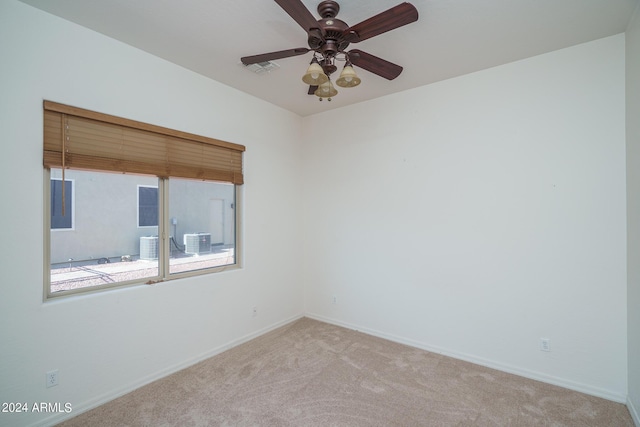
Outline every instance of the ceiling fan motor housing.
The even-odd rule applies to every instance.
[[[309,32],[308,44],[311,49],[316,51],[326,57],[334,57],[337,53],[345,50],[349,45],[349,41],[345,39],[344,33],[350,26],[343,21],[335,18],[338,13],[340,8],[337,2],[329,0],[325,0],[320,3],[317,9],[322,19],[318,20],[319,26],[324,37],[313,32]]]

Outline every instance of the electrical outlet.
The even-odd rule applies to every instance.
[[[546,338],[541,338],[540,341],[540,350],[542,351],[549,352],[551,351],[550,346],[550,339]]]
[[[337,303],[337,299],[336,295],[333,295],[332,298],[332,304],[336,304]]]
[[[252,317],[255,317],[253,318],[257,317],[257,306],[254,306],[252,309]]]
[[[58,384],[58,370],[53,370],[46,373],[46,387],[48,388],[59,385]]]

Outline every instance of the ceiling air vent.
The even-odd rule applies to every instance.
[[[279,68],[279,65],[275,63],[270,61],[265,61],[267,62],[262,62],[251,64],[246,66],[247,69],[257,74],[261,74],[267,72],[269,72],[275,69]]]

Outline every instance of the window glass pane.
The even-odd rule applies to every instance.
[[[64,185],[64,193],[63,190],[63,181],[60,179],[51,179],[51,229],[73,229],[73,181],[65,178]]]
[[[138,186],[138,211],[139,225],[140,227],[153,226],[158,226],[158,188],[156,187]]]
[[[236,235],[235,212],[235,188],[234,184],[171,178],[168,186],[170,233],[170,254],[169,269],[171,274],[235,264],[235,243]]]
[[[153,176],[131,175],[86,171],[66,170],[65,181],[73,182],[73,192],[67,190],[66,199],[73,193],[73,230],[62,232],[55,230],[53,220],[50,235],[50,279],[51,293],[67,290],[104,285],[110,285],[135,280],[155,279],[159,276],[158,243],[158,227],[138,228],[138,188],[154,187],[157,196],[158,178]],[[52,189],[52,203],[56,200],[53,194],[56,181],[60,182],[61,174],[60,169],[51,169]],[[155,218],[157,224],[158,210],[156,198]]]

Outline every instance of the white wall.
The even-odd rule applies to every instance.
[[[75,413],[239,341],[301,315],[303,307],[299,247],[300,226],[299,141],[301,125],[297,116],[157,58],[13,0],[1,0],[0,5],[0,142],[1,233],[0,258],[0,402],[71,402]],[[45,99],[245,145],[245,184],[243,188],[244,269],[150,286],[141,286],[43,303],[42,234],[43,230],[42,103]],[[51,414],[0,415],[0,424],[13,426],[52,422]],[[45,371],[59,369],[59,386],[45,389]],[[251,318],[251,307],[258,306],[258,317]]]
[[[626,107],[627,151],[627,220],[628,234],[627,238],[628,258],[628,294],[627,298],[628,316],[628,369],[629,373],[628,406],[635,420],[636,424],[640,426],[640,119],[640,45],[640,6],[638,6],[626,34]]]
[[[618,35],[357,105],[305,118],[304,169],[305,262],[304,267],[306,310],[312,316],[451,355],[624,402],[627,394],[626,321],[625,172],[625,37]],[[551,353],[539,351],[540,337],[551,339]],[[333,125],[331,136],[313,129],[326,128],[327,122]]]

